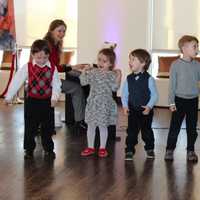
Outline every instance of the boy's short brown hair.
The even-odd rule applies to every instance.
[[[151,56],[147,50],[143,49],[137,49],[133,50],[130,54],[131,55],[138,58],[141,63],[145,63],[144,68],[145,71],[147,71],[151,63]]]
[[[41,51],[44,51],[45,54],[50,54],[50,49],[47,41],[42,39],[37,39],[39,40],[35,40],[32,45],[31,48],[31,54],[33,54],[37,53]]]
[[[182,48],[184,45],[186,43],[194,41],[197,42],[198,45],[199,43],[198,39],[194,36],[190,35],[185,35],[181,37],[178,42],[178,46],[181,52],[182,52]]]

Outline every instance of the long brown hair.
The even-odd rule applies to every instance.
[[[52,31],[54,31],[57,27],[62,26],[66,27],[64,28],[67,29],[67,25],[66,24],[63,20],[59,19],[55,19],[57,20],[54,20],[50,23],[48,31],[45,36],[44,39],[48,41],[49,45],[51,46],[55,45],[55,41],[53,37],[52,36]],[[62,51],[63,41],[60,41],[60,43],[59,41],[57,45],[56,43],[56,47],[59,49],[60,53]]]

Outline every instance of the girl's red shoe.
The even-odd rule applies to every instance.
[[[95,149],[93,148],[86,148],[81,152],[81,156],[89,156],[94,154],[95,153]]]
[[[98,156],[104,158],[102,157],[107,157],[108,155],[108,153],[106,149],[104,148],[100,148],[98,152]]]

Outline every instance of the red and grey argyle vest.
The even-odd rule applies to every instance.
[[[47,66],[42,67],[35,65],[32,64],[32,62],[29,62],[28,65],[28,96],[33,98],[40,99],[47,99],[51,97],[52,93],[52,80],[55,68],[55,65],[51,64],[51,68],[50,68]]]

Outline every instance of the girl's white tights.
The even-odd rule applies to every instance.
[[[96,126],[94,124],[90,124],[89,122],[88,126],[87,135],[88,147],[90,148],[94,148],[94,142],[96,133],[95,129],[96,131]],[[100,148],[105,148],[106,146],[108,135],[108,128],[104,126],[99,126],[100,136]]]

